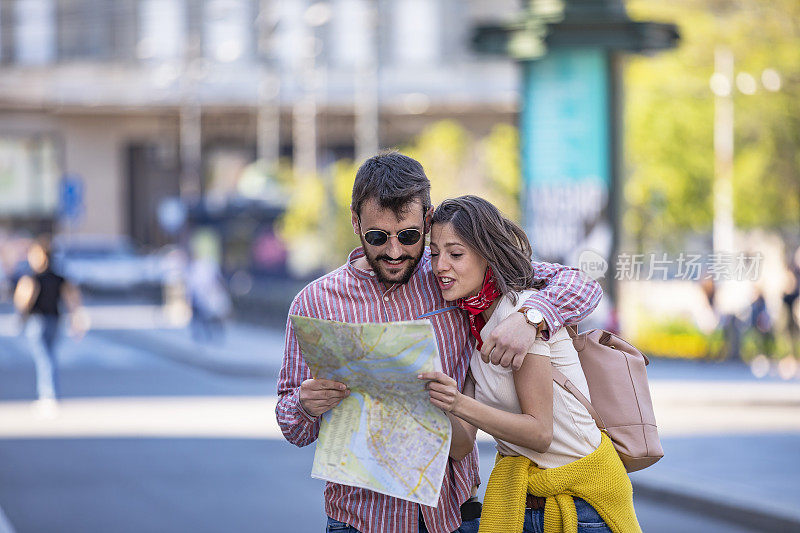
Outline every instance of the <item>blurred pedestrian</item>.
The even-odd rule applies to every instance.
[[[756,335],[759,350],[759,354],[770,356],[775,350],[775,341],[773,329],[773,321],[768,309],[763,292],[760,288],[756,288],[756,296],[750,307],[750,322],[749,327]]]
[[[798,346],[800,329],[795,311],[796,302],[800,299],[800,248],[798,248],[794,256],[787,267],[787,276],[786,285],[782,299],[785,314],[787,318],[787,331],[792,353],[795,358],[798,358]]]
[[[190,262],[187,278],[187,286],[190,300],[192,315],[190,327],[195,342],[208,341],[214,341],[221,342],[224,338],[224,321],[231,312],[231,302],[222,273],[217,262],[209,258],[195,258]]]
[[[702,296],[697,299],[697,304],[693,306],[692,315],[695,323],[702,332],[707,335],[711,335],[720,326],[720,317],[715,307],[716,289],[714,282],[711,278],[706,277],[699,280],[699,288]]]
[[[742,354],[742,344],[743,338],[748,323],[734,312],[721,312],[718,306],[717,291],[717,286],[711,275],[707,271],[700,281],[700,289],[703,294],[703,305],[694,310],[696,323],[702,332],[708,335],[715,335],[717,331],[721,337],[722,343],[718,350],[714,349],[711,355],[726,359],[732,359],[739,358]]]
[[[66,305],[72,319],[71,328],[83,331],[81,320],[81,298],[79,290],[62,276],[54,272],[49,245],[44,241],[37,241],[30,247],[27,257],[32,273],[22,276],[16,286],[13,299],[15,307],[22,318],[23,330],[30,341],[32,354],[36,368],[37,402],[44,409],[53,409],[60,394],[60,388],[56,349],[61,326],[62,305]]]

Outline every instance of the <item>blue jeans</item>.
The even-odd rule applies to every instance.
[[[611,529],[606,524],[594,508],[582,499],[575,497],[574,501],[576,509],[578,522],[578,533],[611,533]],[[530,509],[526,509],[523,533],[544,533],[544,510],[540,509],[534,510]]]
[[[326,533],[360,533],[355,528],[344,523],[340,522],[328,517]],[[461,525],[454,533],[477,533],[479,528],[479,518],[464,522]],[[420,533],[429,533],[423,522],[420,520],[419,529]]]
[[[25,328],[25,333],[29,339],[36,371],[37,389],[38,399],[54,399],[60,397],[59,376],[55,349],[59,332],[59,316],[35,314],[30,316]]]

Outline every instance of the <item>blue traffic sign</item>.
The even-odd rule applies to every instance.
[[[59,190],[59,214],[61,218],[71,221],[75,221],[83,214],[84,208],[84,192],[85,188],[83,179],[78,174],[65,174],[62,178]]]

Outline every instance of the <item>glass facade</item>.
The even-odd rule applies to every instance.
[[[4,62],[24,66],[34,66],[62,62],[93,62],[172,61],[184,58],[187,52],[195,53],[213,62],[224,63],[255,61],[261,11],[264,17],[281,21],[276,27],[266,30],[274,33],[269,50],[286,69],[296,67],[306,48],[305,40],[310,34],[306,18],[314,2],[307,0],[288,0],[263,3],[259,0],[5,0],[0,7],[0,30]],[[371,20],[370,11],[376,6],[373,0],[329,0],[330,18],[315,34],[325,42],[320,59],[329,59],[332,67],[349,68],[365,63],[370,47],[379,44],[382,58],[402,66],[434,65],[442,59],[446,31],[441,25],[449,6],[442,0],[394,0],[385,4],[380,20]]]
[[[55,8],[53,0],[27,0],[23,2],[17,2],[14,6],[13,16],[14,22],[14,62],[23,65],[45,65],[52,62],[55,58],[56,53],[55,38]],[[6,15],[12,14],[6,11]]]
[[[143,60],[168,61],[181,59],[184,53],[187,33],[186,8],[185,0],[142,0],[139,9],[139,39],[137,45],[137,57]]]
[[[45,137],[22,137],[0,136],[0,216],[31,215],[52,215],[57,208],[59,171],[58,167],[57,146],[53,139]]]

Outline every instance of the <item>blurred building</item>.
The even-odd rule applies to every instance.
[[[517,75],[510,61],[477,56],[470,49],[470,31],[475,25],[508,19],[520,7],[517,0],[333,0],[315,3],[301,0],[0,0],[0,226],[59,226],[58,210],[67,200],[73,202],[66,214],[77,221],[70,229],[78,233],[128,235],[141,245],[157,245],[165,240],[156,213],[163,197],[195,197],[234,188],[243,167],[259,158],[272,162],[278,156],[294,156],[295,168],[321,167],[339,157],[358,157],[382,147],[404,143],[428,123],[451,116],[480,134],[499,121],[515,121],[517,102]]]

